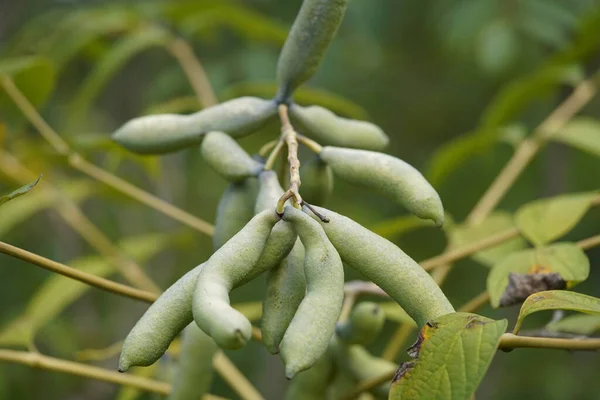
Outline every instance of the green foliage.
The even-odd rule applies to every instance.
[[[6,195],[0,197],[0,206],[8,202],[9,201],[21,196],[27,193],[36,186],[42,177],[41,175],[39,176],[37,180],[21,187],[17,189]]]
[[[523,300],[532,293],[547,289],[552,289],[554,284],[558,288],[570,287],[588,278],[590,266],[589,260],[583,251],[573,243],[558,243],[552,245],[513,252],[496,263],[492,268],[487,280],[487,288],[490,295],[490,300],[493,307],[497,307],[517,303]],[[554,278],[552,282],[529,282],[528,277],[536,278]],[[513,293],[510,289],[515,289],[518,293]],[[519,275],[512,275],[513,279],[509,279],[513,273]]]
[[[546,325],[546,329],[551,332],[555,332],[566,333],[589,336],[592,335],[600,330],[600,315],[572,315]]]
[[[536,246],[541,246],[561,237],[568,233],[584,216],[598,195],[596,192],[591,193],[569,194],[557,196],[552,198],[537,200],[521,207],[515,214],[515,223],[523,235]]]
[[[476,242],[482,238],[490,237],[515,227],[511,214],[503,211],[498,211],[491,214],[483,221],[476,225],[463,224],[455,225],[450,228],[450,242],[453,247],[460,247]],[[516,251],[523,249],[526,245],[525,241],[520,237],[516,237],[488,249],[476,253],[471,257],[485,266],[491,267],[503,257]]]
[[[596,315],[600,315],[600,299],[579,293],[563,291],[547,291],[533,294],[525,300],[521,308],[513,333],[516,334],[520,331],[521,326],[525,318],[533,313],[548,310],[569,310]]]
[[[394,378],[389,399],[393,400],[405,398],[418,399],[468,399],[478,386],[489,366],[499,344],[500,336],[506,331],[507,320],[496,321],[473,314],[461,313],[453,313],[438,318],[421,328],[418,341],[407,351],[417,360],[407,362],[401,365]]]

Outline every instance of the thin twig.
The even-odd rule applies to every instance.
[[[276,139],[268,142],[261,147],[258,152],[258,156],[265,158],[275,147],[278,143],[280,139]]]
[[[13,362],[23,364],[35,368],[50,370],[113,383],[121,385],[131,386],[146,391],[158,393],[166,395],[170,393],[171,385],[165,382],[159,382],[150,379],[129,374],[124,374],[85,364],[54,358],[37,353],[11,350],[4,349],[0,349],[0,360]]]
[[[518,336],[511,333],[506,333],[502,335],[500,342],[499,349],[504,350],[510,350],[518,348],[533,348],[556,349],[575,351],[596,351],[600,350],[600,339],[568,339],[556,338],[538,337]]]
[[[69,374],[97,380],[136,388],[148,392],[158,393],[164,395],[170,394],[171,390],[171,384],[155,380],[130,374],[124,374],[89,365],[56,358],[47,356],[33,352],[18,351],[5,349],[0,349],[0,361],[5,361],[22,364],[31,367]],[[202,395],[202,400],[226,400],[222,397],[209,394]]]
[[[265,170],[269,170],[273,169],[273,165],[274,166],[278,156],[283,148],[284,144],[285,146],[285,142],[281,137],[275,144],[265,164],[264,168]]]
[[[297,134],[297,138],[298,142],[302,144],[308,148],[312,151],[318,154],[321,153],[321,152],[323,148],[320,144],[313,140],[303,135]]]
[[[69,164],[76,169],[126,195],[190,227],[207,235],[212,236],[214,232],[214,226],[207,222],[145,191],[89,162],[76,153],[69,156]]]
[[[600,234],[595,236],[582,240],[576,243],[582,250],[587,250],[597,246],[600,246]]]
[[[420,265],[426,270],[430,270],[445,264],[449,264],[485,249],[492,247],[519,236],[519,230],[516,228],[511,228],[483,239],[477,242],[447,251],[438,256],[433,257],[420,262]]]
[[[84,272],[41,256],[0,241],[0,252],[30,263],[45,269],[62,275],[106,291],[146,302],[152,303],[158,298],[158,294],[148,291],[137,289],[133,287],[115,282],[95,275]]]
[[[349,318],[350,314],[358,296],[358,292],[350,292],[345,294],[343,302],[342,307],[338,320],[340,322],[345,322]]]
[[[218,100],[205,70],[201,63],[195,55],[193,50],[190,44],[182,38],[175,38],[167,47],[170,52],[177,60],[181,66],[202,107],[209,107],[218,104]]]
[[[44,191],[50,197],[59,200],[57,210],[59,215],[97,251],[102,255],[132,284],[142,289],[160,292],[158,285],[145,273],[143,269],[125,254],[105,236],[103,232],[89,220],[77,205],[46,179],[39,186],[39,190]],[[0,150],[0,168],[8,177],[21,184],[29,183],[37,175],[28,169],[17,159],[7,152]]]
[[[180,209],[102,169],[86,161],[79,155],[73,152],[65,141],[47,123],[9,77],[3,75],[1,82],[7,93],[25,116],[41,135],[58,153],[67,157],[71,166],[93,178],[102,182],[144,204],[180,222],[208,235],[212,235],[214,229],[212,225]]]
[[[502,199],[517,179],[548,139],[554,135],[593,98],[597,90],[594,79],[589,79],[580,83],[568,97],[539,125],[530,138],[524,140],[474,208],[466,219],[469,224],[476,224],[484,220]]]
[[[242,400],[264,400],[262,396],[247,379],[227,357],[222,352],[218,352],[213,359],[213,366],[219,374],[232,388]]]
[[[277,212],[282,215],[285,203],[288,199],[293,198],[293,203],[295,207],[300,208],[303,201],[299,193],[301,184],[300,173],[300,162],[298,156],[298,145],[297,134],[292,125],[289,118],[287,105],[281,104],[278,109],[282,128],[282,137],[288,149],[288,155],[287,159],[289,167],[289,174],[290,184],[289,188],[279,200],[277,206]]]

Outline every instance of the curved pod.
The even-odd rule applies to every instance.
[[[257,176],[264,166],[253,158],[231,137],[223,132],[214,131],[207,134],[201,146],[201,153],[203,158],[210,167],[222,177],[231,182],[239,182],[247,178]]]
[[[254,97],[240,97],[214,106],[189,115],[166,114],[145,116],[132,119],[112,134],[112,139],[130,151],[142,154],[162,154],[176,151],[200,144],[205,134],[212,131],[222,131],[233,137],[241,137],[249,134],[259,129],[275,116],[277,107],[275,102]]]
[[[274,210],[265,210],[256,216],[240,231],[211,256],[205,265],[197,280],[192,306],[194,319],[199,327],[214,339],[220,347],[231,349],[241,348],[251,337],[251,324],[243,314],[231,307],[229,297],[229,292],[252,273],[263,250],[274,225],[279,219]]]
[[[326,202],[332,193],[334,183],[332,169],[318,157],[316,157],[306,163],[303,163],[300,169],[300,173],[302,184],[301,192],[302,192],[302,199],[312,205],[316,205],[323,206]]]
[[[215,223],[215,230],[212,238],[213,242],[213,249],[217,250],[246,225],[250,221],[254,214],[254,205],[258,183],[255,178],[250,178],[241,182],[230,184],[222,195],[218,205]]]
[[[384,290],[394,300],[412,317],[420,328],[427,322],[440,316],[454,312],[452,305],[429,274],[415,261],[394,244],[362,226],[351,219],[324,208],[316,207],[317,211],[329,218],[330,223],[320,223],[328,237],[339,253],[344,263],[361,273]]]
[[[290,109],[291,118],[300,126],[306,135],[312,137],[322,144],[343,147],[356,148],[368,150],[383,150],[389,143],[389,137],[376,125],[369,122],[349,119],[337,116],[328,109],[318,106],[302,107],[295,104]]]
[[[119,371],[123,372],[132,366],[149,366],[156,362],[165,352],[175,337],[193,320],[191,303],[197,278],[205,264],[201,264],[187,273],[164,292],[149,308],[135,325],[126,338],[123,345],[119,361]]]
[[[284,212],[283,219],[292,223],[305,248],[305,259],[304,268],[307,284],[307,292],[283,337],[280,348],[282,357],[286,366],[286,376],[291,379],[299,372],[312,367],[325,352],[335,329],[335,325],[341,310],[344,294],[344,276],[343,265],[339,255],[318,223],[300,210],[287,206]]]
[[[270,353],[275,354],[279,353],[279,346],[285,332],[305,294],[306,288],[306,281],[303,268],[304,256],[304,246],[296,239],[296,235],[289,222],[279,221],[272,230],[269,241],[287,243],[291,240],[295,241],[294,247],[283,261],[269,270],[267,278],[267,286],[266,295],[263,304],[263,311],[261,324],[262,334],[262,342]],[[279,183],[276,173],[272,171],[263,171],[259,177],[259,192],[256,203],[255,212],[274,207],[277,202],[284,192]]]
[[[277,79],[279,87],[277,99],[284,102],[290,98],[296,88],[314,75],[329,45],[333,39],[344,16],[348,0],[304,0],[280,54],[277,66]]]
[[[444,214],[442,202],[438,194],[420,172],[410,165],[400,159],[381,153],[363,150],[359,150],[327,146],[323,148],[320,157],[332,167],[334,174],[349,182],[378,191],[404,206],[407,210],[421,218],[433,220],[437,226],[442,226],[444,221]]]

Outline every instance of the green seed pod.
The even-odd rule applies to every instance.
[[[278,266],[285,257],[289,254],[295,243],[297,236],[291,227],[290,224],[284,221],[279,221],[274,227],[257,264],[261,267],[258,269],[263,272],[269,270]],[[271,171],[263,171],[259,176],[259,190],[256,201],[255,208],[255,213],[257,214],[267,209],[273,209],[284,192],[280,185],[275,172]]]
[[[341,310],[344,294],[344,276],[343,265],[339,255],[317,222],[301,211],[289,206],[285,208],[283,217],[285,221],[291,222],[305,248],[305,260],[304,267],[307,284],[307,292],[283,337],[280,348],[282,357],[286,366],[286,375],[290,380],[299,372],[312,367],[325,352],[335,329],[335,325]]]
[[[221,197],[217,210],[217,214],[215,224],[215,230],[213,236],[213,245],[214,251],[218,249],[245,226],[254,215],[254,205],[258,183],[257,179],[253,178],[249,178],[241,182],[230,184]]]
[[[112,135],[113,140],[133,152],[143,154],[162,154],[176,151],[200,144],[205,134],[212,131],[222,131],[233,137],[241,137],[252,133],[260,128],[276,115],[277,109],[276,102],[252,97],[240,97],[205,109],[190,115],[163,114],[139,117],[131,120],[126,123]]]
[[[343,339],[347,344],[354,344],[367,345],[373,341],[379,334],[385,322],[385,315],[383,311],[377,303],[369,302],[362,302],[353,309],[348,321],[339,324],[336,328],[336,332],[339,338]]]
[[[373,356],[363,346],[357,345],[348,345],[338,342],[333,350],[336,360],[336,365],[354,378],[358,383],[378,377],[396,370],[398,366],[393,362]],[[391,384],[391,381],[373,388],[370,392],[378,398],[387,399]]]
[[[278,201],[284,193],[284,191],[280,184],[276,173],[271,170],[265,170],[260,173],[258,178],[259,182],[259,189],[256,200],[255,207],[255,213],[257,213],[275,207]]]
[[[215,131],[208,133],[202,143],[201,150],[202,156],[209,166],[215,170],[221,177],[231,182],[238,182],[250,177],[257,176],[263,167],[261,163],[252,158],[235,140],[225,133]]]
[[[119,372],[125,372],[130,366],[148,366],[153,364],[162,356],[176,336],[193,320],[191,304],[197,278],[205,264],[201,264],[183,276],[161,295],[149,308],[129,333],[124,342],[119,361]]]
[[[292,380],[285,394],[284,400],[308,400],[325,399],[329,384],[333,376],[334,368],[332,356],[328,350],[317,362],[313,367],[295,376]]]
[[[336,248],[345,264],[361,273],[384,290],[394,300],[412,317],[420,328],[427,322],[440,316],[454,312],[453,307],[430,275],[416,262],[394,244],[369,230],[351,219],[324,208],[314,207],[317,211],[329,218],[330,222],[321,224],[329,239]]]
[[[284,221],[279,221],[272,230],[269,241],[287,243],[291,240],[297,241],[291,251],[283,262],[269,270],[267,280],[267,290],[263,305],[263,312],[261,324],[262,332],[262,342],[270,353],[275,354],[279,353],[279,346],[285,332],[306,292],[306,281],[303,268],[304,256],[304,247],[296,239],[296,235],[289,223]],[[284,192],[280,185],[276,174],[272,171],[263,171],[259,177],[260,187],[256,202],[255,213],[273,207],[277,202]]]
[[[193,298],[192,306],[194,319],[200,328],[214,339],[221,348],[236,349],[244,346],[251,336],[251,324],[243,314],[231,307],[229,297],[229,292],[252,273],[270,235],[272,229],[278,219],[274,209],[264,211],[257,215],[240,231],[210,257],[198,278]]]
[[[348,0],[304,0],[279,57],[277,68],[277,78],[279,87],[277,99],[283,102],[289,99],[295,89],[314,75],[344,16]]]
[[[383,153],[334,147],[324,147],[319,156],[332,167],[334,174],[351,183],[379,191],[388,196],[393,200],[403,205],[412,213],[423,219],[432,219],[438,226],[442,226],[444,221],[444,213],[442,203],[438,194],[418,170],[401,160]]]
[[[290,108],[290,113],[293,120],[307,136],[311,136],[322,144],[343,147],[364,149],[367,150],[382,150],[389,144],[389,137],[376,125],[369,122],[349,119],[340,117],[336,115],[328,109],[318,106],[302,107],[295,104]]]
[[[326,203],[333,190],[333,173],[330,167],[318,157],[315,158],[306,163],[302,164],[300,171],[302,186],[301,190],[303,199],[310,204],[322,206]]]
[[[179,361],[173,384],[173,388],[168,400],[196,400],[209,391],[212,381],[213,372],[212,363],[212,359],[218,348],[213,340],[203,332],[193,322],[184,329]]]
[[[306,289],[306,280],[303,267],[305,251],[301,241],[297,240],[292,250],[279,266],[270,270],[267,279],[267,289],[264,301],[261,325],[262,333],[262,342],[270,353],[275,354],[279,353],[279,346],[288,327],[305,295]]]

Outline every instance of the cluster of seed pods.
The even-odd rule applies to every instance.
[[[413,318],[418,326],[454,310],[436,283],[418,264],[398,247],[347,217],[320,207],[332,192],[334,176],[381,193],[421,218],[431,219],[440,227],[444,219],[442,203],[436,191],[416,169],[401,160],[379,152],[388,144],[388,136],[373,123],[343,118],[320,106],[302,107],[291,101],[294,90],[314,74],[344,15],[347,0],[305,0],[280,56],[277,72],[280,91],[273,101],[244,96],[190,115],[159,115],[135,118],[113,134],[113,139],[131,151],[144,154],[164,154],[200,144],[202,157],[216,172],[230,183],[219,203],[213,240],[214,252],[210,258],[187,273],[161,295],[136,324],[125,340],[119,363],[119,370],[153,364],[162,356],[176,336],[185,329],[180,365],[172,398],[179,399],[197,398],[202,392],[193,390],[200,371],[210,370],[208,360],[218,348],[239,349],[251,339],[252,327],[250,321],[230,305],[229,293],[266,272],[267,286],[261,323],[263,343],[272,354],[281,354],[290,380],[304,370],[293,383],[318,374],[322,378],[338,366],[335,380],[340,387],[365,378],[364,374],[391,368],[390,364],[369,355],[362,346],[374,338],[381,327],[380,314],[372,304],[357,307],[349,321],[336,327],[344,298],[344,265],[355,269],[379,286]],[[301,166],[302,197],[287,199],[275,172],[261,158],[249,155],[234,139],[255,132],[276,117],[281,106],[301,132],[310,138],[316,157]],[[295,395],[294,383],[287,394],[290,399],[311,398]],[[374,366],[367,371],[356,366],[366,362]],[[331,385],[322,384],[329,391]]]

